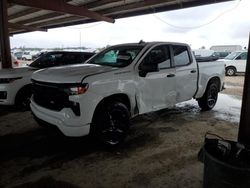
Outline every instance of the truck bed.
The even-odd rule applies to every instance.
[[[198,62],[197,64],[199,72],[198,87],[198,89],[196,93],[194,98],[201,98],[204,93],[207,85],[207,81],[211,78],[213,77],[217,77],[221,79],[220,91],[222,90],[224,81],[225,73],[225,66],[223,62],[219,61],[213,61],[211,62]],[[212,73],[214,74],[211,74]]]

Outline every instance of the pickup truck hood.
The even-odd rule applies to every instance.
[[[30,67],[22,67],[18,68],[4,69],[2,69],[0,71],[0,78],[8,78],[21,77],[29,75],[31,76],[33,72],[37,70],[37,69]]]
[[[117,68],[107,66],[103,66],[90,64],[79,64],[75,65],[72,65],[57,67],[50,68],[41,70],[36,72],[32,75],[32,79],[39,81],[45,82],[60,83],[80,83],[84,77],[88,76],[102,73],[112,71],[112,70],[116,70]]]

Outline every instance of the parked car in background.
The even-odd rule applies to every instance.
[[[31,83],[30,79],[33,72],[40,69],[49,67],[66,65],[82,63],[91,57],[95,53],[75,52],[69,52],[65,51],[59,52],[49,52],[43,55],[37,59],[28,66],[24,67],[21,67],[17,69],[4,69],[0,70],[0,105],[13,105],[15,104],[25,109],[29,109],[29,101],[31,94]]]
[[[215,54],[215,52],[213,50],[200,49],[198,50],[193,50],[194,55],[197,62],[204,62],[215,61],[220,58],[217,56],[219,55]]]
[[[218,59],[223,59],[231,53],[232,52],[228,52],[227,51],[223,52],[215,52],[214,51],[213,56],[218,57]]]
[[[247,51],[235,51],[237,52],[233,52],[227,56],[223,59],[219,60],[224,62],[226,66],[226,75],[230,76],[234,76],[236,73],[245,72],[246,66],[247,55]]]
[[[213,50],[201,49],[197,49],[193,50],[193,52],[196,58],[197,57],[208,57],[213,55],[214,51]]]
[[[199,106],[204,110],[211,110],[215,105],[217,100],[218,92],[222,90],[224,82],[225,72],[224,64],[219,62],[197,63],[190,48],[187,44],[168,42],[141,42],[137,43],[123,44],[107,48],[91,58],[85,64],[45,69],[40,71],[35,72],[32,76],[33,96],[31,99],[31,109],[38,124],[56,126],[65,136],[77,137],[87,135],[91,132],[96,138],[109,145],[116,145],[122,142],[128,133],[130,118],[134,117],[138,115],[171,107],[178,103],[195,98],[198,102]]]
[[[38,58],[47,52],[40,52],[32,55],[32,60],[34,60]]]
[[[28,61],[26,60],[31,61],[32,59],[32,54],[29,52],[24,52],[22,56],[22,60]]]
[[[21,66],[21,62],[19,61],[11,54],[12,68],[16,68]],[[0,69],[2,69],[2,65],[1,56],[0,54]]]
[[[22,51],[20,52],[14,52],[13,55],[19,60],[23,59],[22,58],[23,52]]]
[[[199,62],[206,62],[215,61],[219,59],[218,56],[214,55],[209,56],[205,57],[195,56],[196,61]]]
[[[228,54],[229,56],[230,52],[214,52],[209,56],[195,56],[197,62],[202,62],[215,61],[219,59],[224,59]]]

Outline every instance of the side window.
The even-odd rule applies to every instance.
[[[158,64],[160,70],[161,69],[169,68],[171,67],[170,54],[169,48],[164,46],[157,46],[148,53],[143,62],[147,64],[152,63]]]
[[[247,58],[247,53],[245,52],[243,53],[242,53],[235,59],[240,60],[246,60]]]
[[[186,65],[190,63],[190,59],[187,47],[185,46],[173,46],[174,60],[175,67],[176,66],[182,66]]]
[[[57,65],[63,55],[63,54],[58,53],[56,54],[47,54],[43,56],[39,59],[39,64],[45,67],[49,67]]]
[[[83,62],[82,57],[80,54],[72,53],[67,53],[69,54],[64,54],[63,58],[60,60],[63,62],[60,62],[64,65],[71,64],[78,64]]]
[[[84,57],[84,61],[85,61],[92,57],[94,54],[93,55],[91,54],[85,54]]]

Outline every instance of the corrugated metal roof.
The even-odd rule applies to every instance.
[[[139,15],[172,10],[203,5],[222,2],[229,1],[229,0],[169,0],[98,0],[63,0],[63,2],[78,7],[83,7],[87,9],[105,16],[115,19]],[[32,7],[24,6],[17,4],[13,4],[12,0],[9,0],[10,4],[8,8],[8,14],[9,22],[11,23],[33,27],[46,29],[79,24],[89,23],[98,21],[92,18],[84,17],[66,13],[52,11],[50,10],[44,10],[37,7]],[[10,34],[15,34],[19,33],[28,32],[24,29],[10,29]],[[28,0],[33,1],[35,0]]]

